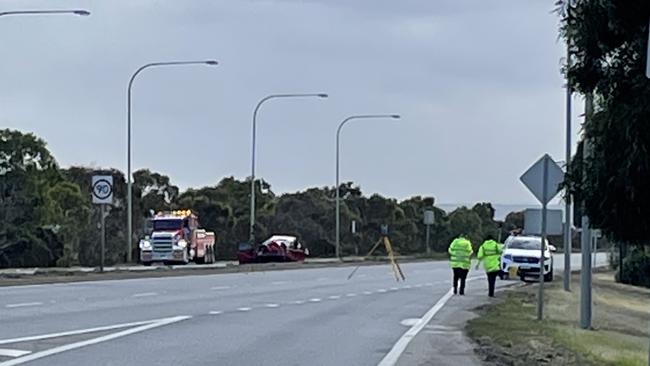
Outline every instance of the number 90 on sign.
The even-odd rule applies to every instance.
[[[93,203],[100,204],[111,204],[113,197],[113,176],[92,176],[92,193]]]

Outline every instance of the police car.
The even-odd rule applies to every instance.
[[[539,236],[511,236],[504,242],[504,250],[501,259],[501,269],[506,275],[511,274],[516,274],[522,281],[529,277],[539,278],[540,269],[541,245],[542,240]],[[552,253],[556,248],[549,244],[547,239],[545,244],[544,257],[544,282],[551,282],[553,279],[553,258]]]

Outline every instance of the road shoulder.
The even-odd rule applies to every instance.
[[[580,298],[578,291],[564,292],[560,280],[545,286],[544,322],[536,321],[536,302],[537,284],[531,284],[506,291],[500,301],[478,309],[480,316],[468,321],[467,333],[478,345],[476,351],[486,365],[528,365],[532,364],[573,365],[646,365],[648,328],[650,317],[647,301],[650,290],[614,283],[612,272],[594,273],[593,280],[593,330],[583,330],[578,327]],[[572,282],[572,289],[580,289],[577,279]]]
[[[427,365],[446,366],[454,366],[458,365],[475,366],[482,365],[480,358],[475,354],[476,344],[465,334],[465,326],[468,321],[477,317],[475,309],[490,304],[496,303],[496,299],[490,299],[487,295],[487,284],[485,278],[477,278],[476,280],[469,282],[465,296],[453,295],[445,305],[431,320],[412,340],[400,357],[396,364],[400,366],[423,366]],[[507,282],[500,285],[512,285],[516,282]],[[500,291],[497,291],[497,296],[500,296]]]

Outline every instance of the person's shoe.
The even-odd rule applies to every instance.
[[[457,294],[457,290],[455,287],[453,290],[453,294],[456,295]]]
[[[464,291],[461,291],[460,294],[462,296],[464,296]]]

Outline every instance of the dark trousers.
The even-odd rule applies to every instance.
[[[488,283],[489,289],[489,297],[494,297],[495,286],[496,278],[499,276],[500,272],[498,269],[497,271],[487,272]]]
[[[465,285],[467,276],[469,271],[468,269],[458,268],[453,268],[453,285],[454,293],[455,295],[458,291],[458,283],[460,280],[460,287],[459,291],[460,295],[464,295]]]

